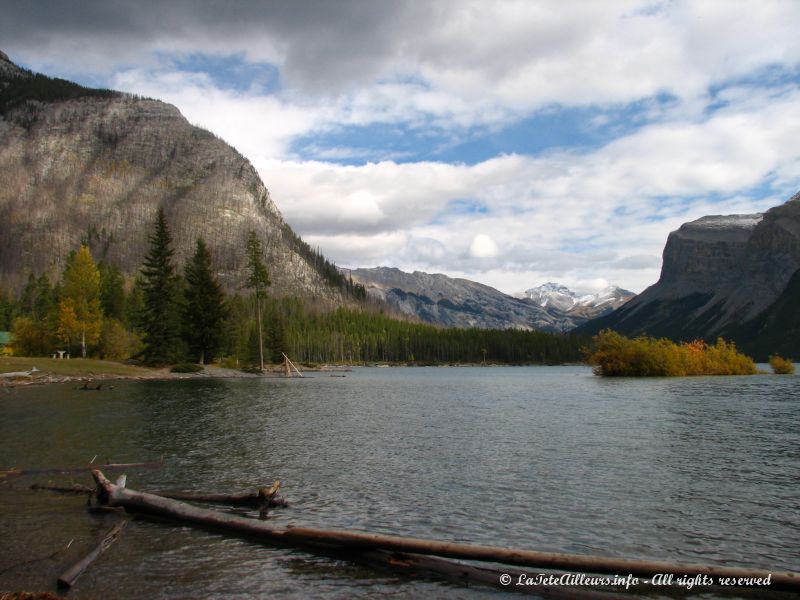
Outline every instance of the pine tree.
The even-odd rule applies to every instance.
[[[184,274],[185,282],[184,300],[182,310],[184,338],[187,343],[190,356],[194,359],[198,359],[200,364],[213,361],[219,351],[223,335],[223,323],[227,315],[224,292],[212,272],[210,253],[202,238],[198,238],[194,255],[186,265]]]
[[[288,352],[284,319],[280,313],[278,304],[273,302],[268,305],[266,312],[268,318],[270,322],[267,332],[267,345],[269,349],[269,354],[270,362],[275,363],[279,363],[283,362],[283,355]]]
[[[255,291],[254,292],[256,303],[257,326],[259,350],[260,369],[264,370],[263,335],[261,308],[261,296],[265,288],[270,285],[269,275],[264,261],[262,244],[255,232],[251,230],[246,243],[248,277],[246,281],[246,287]]]
[[[149,237],[150,248],[144,260],[142,269],[143,289],[143,310],[141,316],[141,325],[144,335],[144,349],[142,355],[146,363],[154,364],[166,364],[178,358],[180,339],[180,324],[177,299],[179,293],[178,278],[173,261],[172,239],[162,208],[159,208],[153,234]]]
[[[105,317],[121,320],[123,317],[125,305],[124,279],[121,270],[115,265],[110,265],[101,262],[98,266],[100,273],[100,300],[103,311]]]
[[[11,328],[12,317],[14,310],[14,304],[10,297],[5,294],[1,289],[0,291],[0,331],[7,331]]]
[[[102,322],[102,311],[100,303],[100,274],[87,246],[83,245],[70,258],[63,275],[63,282],[58,311],[58,337],[67,342],[76,337],[80,339],[82,357],[87,358],[87,344],[95,343],[99,339]]]

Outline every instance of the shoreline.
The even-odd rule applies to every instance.
[[[278,368],[266,370],[262,373],[251,373],[240,370],[221,367],[213,364],[203,366],[203,370],[192,373],[184,373],[172,372],[170,367],[155,368],[129,365],[115,362],[92,359],[57,359],[38,357],[0,357],[0,388],[15,388],[54,384],[77,383],[96,383],[102,386],[104,382],[119,381],[146,381],[198,379],[210,379],[259,378],[272,379],[283,378],[283,371]],[[316,368],[301,368],[301,372],[320,372],[339,373],[351,371],[352,366],[338,365],[321,365]]]

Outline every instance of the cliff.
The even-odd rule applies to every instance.
[[[274,294],[311,296],[338,301],[343,291],[326,280],[323,269],[315,268],[308,248],[285,222],[252,165],[233,148],[209,132],[190,124],[173,105],[106,90],[95,90],[21,70],[4,56],[0,57],[0,269],[0,279],[6,287],[18,288],[29,271],[57,276],[62,271],[67,256],[82,240],[90,241],[96,257],[118,265],[128,277],[136,274],[146,250],[158,206],[163,207],[173,234],[178,265],[192,253],[197,236],[202,236],[212,249],[218,273],[228,289],[239,289],[243,283],[244,242],[250,230],[255,230],[267,249]]]
[[[762,360],[769,352],[781,352],[800,357],[800,338],[796,335],[800,322],[796,311],[787,310],[797,298],[800,285],[800,193],[784,204],[761,214],[705,217],[684,225],[669,235],[663,255],[663,264],[660,280],[627,304],[608,316],[592,321],[576,330],[583,333],[593,333],[605,328],[612,328],[626,335],[647,334],[681,340],[700,338],[711,340],[720,335],[732,340]]]

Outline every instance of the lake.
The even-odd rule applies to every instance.
[[[642,379],[601,379],[584,366],[566,367],[359,368],[339,378],[318,372],[302,380],[252,379],[116,382],[112,391],[77,391],[74,384],[0,390],[0,468],[70,467],[95,462],[137,462],[163,459],[166,468],[129,470],[128,486],[136,490],[239,491],[282,480],[282,493],[293,505],[269,513],[273,523],[352,529],[540,550],[800,571],[800,376],[773,376]],[[271,548],[209,532],[137,519],[68,593],[73,598],[323,597],[460,598],[499,597],[505,592],[410,579],[295,550]],[[89,476],[30,476],[0,480],[0,590],[54,590],[58,574],[93,548],[99,535],[110,527],[115,517],[87,514],[84,498],[29,490],[32,483],[90,483]],[[46,557],[72,540],[72,547],[54,557],[18,566],[23,561]]]

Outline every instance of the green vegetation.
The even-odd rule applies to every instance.
[[[127,284],[116,266],[101,262],[95,265],[90,246],[81,245],[71,257],[60,281],[54,285],[45,277],[31,274],[18,300],[0,293],[0,317],[11,326],[14,355],[49,356],[56,350],[68,350],[73,356],[77,345],[86,355],[118,360],[137,358],[150,365],[217,361],[227,367],[260,371],[267,362],[280,363],[284,353],[300,364],[335,363],[364,364],[374,363],[441,364],[465,363],[552,364],[581,361],[581,347],[587,340],[575,336],[516,330],[446,329],[390,317],[372,303],[362,302],[334,310],[320,302],[266,295],[270,280],[261,240],[252,232],[246,246],[247,259],[246,286],[253,293],[226,295],[213,275],[213,257],[204,242],[198,238],[194,256],[184,265],[182,277],[174,264],[171,236],[164,212],[159,209],[140,276]],[[347,290],[356,289],[336,271],[345,297],[354,298]]]
[[[681,376],[704,375],[747,375],[756,373],[756,367],[752,359],[738,352],[734,344],[719,338],[715,345],[707,345],[701,340],[677,344],[665,338],[654,338],[643,336],[632,339],[622,336],[611,330],[604,330],[592,339],[591,347],[586,351],[587,361],[594,366],[595,373],[604,376]]]
[[[271,284],[263,256],[263,248],[261,242],[254,231],[250,230],[246,245],[248,277],[245,284],[247,288],[252,289],[254,294],[257,325],[258,352],[259,354],[259,369],[264,370],[264,353],[261,299],[264,290]]]
[[[87,344],[95,343],[100,338],[102,315],[100,300],[100,272],[95,263],[87,246],[83,245],[69,259],[64,273],[58,308],[58,318],[57,334],[60,339],[68,343],[74,339],[80,339],[82,357],[87,358]]]
[[[575,336],[516,330],[448,329],[401,320],[363,308],[341,308],[331,311],[316,309],[297,299],[287,298],[281,299],[267,298],[264,312],[269,315],[269,350],[274,361],[279,362],[284,351],[298,363],[401,363],[419,364],[483,363],[493,363],[516,364],[556,364],[581,361],[581,346],[587,340]],[[256,362],[246,343],[228,348],[241,364],[252,364]],[[242,311],[242,298],[233,298],[231,304],[234,316]],[[246,334],[240,333],[240,340],[246,339]]]
[[[184,269],[185,288],[181,310],[183,338],[187,345],[188,356],[202,364],[213,361],[218,354],[223,332],[223,323],[226,317],[225,296],[221,286],[212,273],[211,255],[203,240],[198,238],[195,253]]]
[[[785,374],[795,374],[795,367],[793,363],[790,359],[785,359],[778,355],[771,355],[769,358],[769,362],[774,374],[784,375]]]
[[[150,249],[145,257],[142,272],[143,309],[139,316],[139,324],[143,333],[144,349],[142,355],[145,362],[152,365],[162,365],[174,362],[180,357],[180,327],[178,294],[180,290],[178,277],[173,261],[172,239],[163,209],[159,208],[153,233],[150,238]]]
[[[75,83],[65,80],[28,72],[27,76],[11,78],[5,88],[0,88],[0,114],[5,116],[12,110],[30,101],[49,102],[54,102],[86,97],[112,98],[122,96],[119,92],[106,89],[97,89],[87,88]],[[29,128],[37,121],[34,112],[22,118],[21,125]]]
[[[65,360],[41,357],[0,356],[0,373],[27,371],[34,367],[40,371],[48,374],[78,377],[76,376],[94,375],[135,377],[153,377],[154,370],[105,360],[76,358],[76,359]]]

